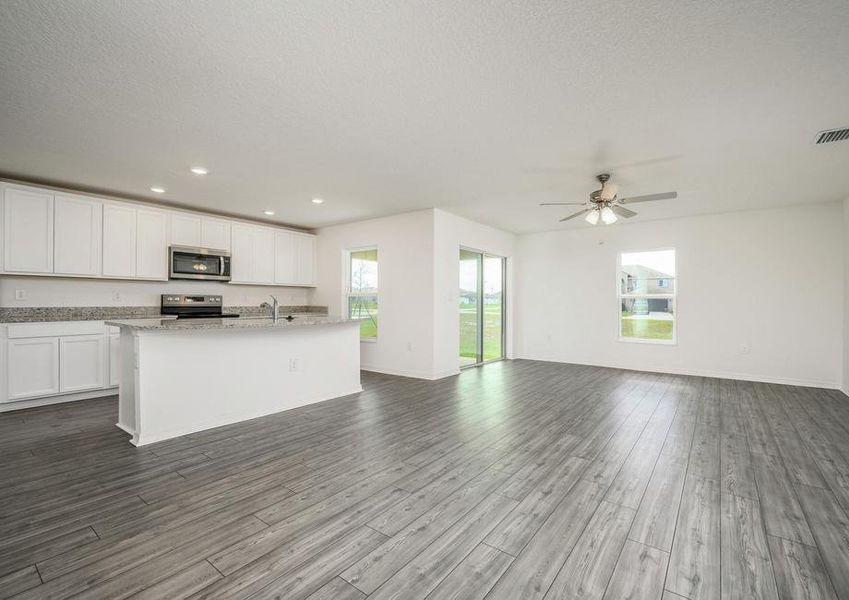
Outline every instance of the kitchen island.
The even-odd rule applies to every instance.
[[[121,377],[119,391],[119,427],[132,435],[131,443],[139,446],[223,425],[230,424],[361,391],[360,378],[359,322],[346,319],[310,316],[297,316],[294,320],[261,318],[185,319],[139,319],[106,321],[107,325],[120,328]]]

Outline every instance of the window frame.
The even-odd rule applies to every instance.
[[[678,345],[678,321],[679,311],[678,300],[679,282],[677,252],[676,247],[660,247],[636,250],[621,250],[617,252],[616,272],[615,276],[617,311],[616,326],[617,324],[616,338],[617,342],[674,346]],[[665,280],[674,279],[673,291],[669,293],[643,294],[630,294],[622,292],[620,277],[622,270],[622,254],[629,254],[651,252],[659,252],[662,251],[670,251],[674,252],[675,275]],[[621,336],[622,326],[622,300],[627,298],[671,299],[673,303],[672,338],[668,340],[630,337]]]
[[[362,246],[347,248],[343,251],[343,269],[344,273],[343,278],[344,281],[342,299],[342,313],[346,318],[350,318],[349,305],[352,297],[374,296],[376,298],[379,312],[380,302],[380,250],[378,245],[367,245]],[[352,254],[359,252],[372,250],[377,253],[378,277],[378,282],[377,293],[352,292]],[[380,333],[380,326],[378,325],[375,337],[364,337],[360,336],[360,343],[377,343]]]

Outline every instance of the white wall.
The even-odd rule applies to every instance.
[[[843,203],[844,224],[843,231],[844,253],[844,274],[843,315],[843,349],[842,360],[843,364],[842,383],[842,390],[849,396],[849,197]]]
[[[519,238],[516,286],[518,290],[517,357],[602,365],[636,369],[838,387],[846,374],[841,364],[843,354],[844,268],[842,264],[843,214],[839,202],[734,213],[525,235]],[[616,264],[618,251],[654,249],[662,247],[676,247],[679,288],[677,312],[678,344],[674,346],[617,342]],[[741,354],[740,344],[749,344],[751,353]]]
[[[515,251],[515,235],[437,210],[426,210],[396,216],[325,228],[318,231],[318,283],[313,302],[328,305],[331,315],[344,313],[345,269],[346,250],[377,245],[379,280],[378,337],[376,342],[361,341],[362,364],[365,369],[408,376],[433,379],[459,373],[459,247],[466,246],[507,257],[509,270]],[[507,307],[511,307],[511,287],[508,283]],[[512,332],[508,326],[508,354],[511,347]]]
[[[0,278],[0,306],[6,307],[59,306],[159,306],[162,293],[219,294],[223,296],[225,305],[257,305],[267,300],[269,294],[274,294],[282,304],[310,304],[312,289],[269,286],[252,286],[232,285],[218,282],[186,281],[152,282],[71,278],[4,276]],[[23,290],[26,297],[22,300],[16,300],[15,290]]]
[[[438,377],[459,373],[459,250],[461,246],[490,253],[507,258],[507,279],[505,304],[507,313],[506,353],[509,358],[513,357],[514,302],[513,269],[516,247],[516,235],[439,210],[434,210],[434,307],[434,375]]]
[[[317,286],[313,299],[316,304],[327,305],[331,315],[344,314],[344,298],[346,279],[345,254],[348,249],[374,246],[378,247],[378,340],[361,342],[361,361],[363,369],[430,379],[433,375],[433,234],[434,222],[432,209],[399,215],[324,228],[318,231]]]

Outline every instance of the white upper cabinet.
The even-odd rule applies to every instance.
[[[202,246],[202,221],[200,216],[183,213],[172,212],[171,215],[171,245],[179,246],[198,247]]]
[[[275,235],[275,274],[274,283],[280,285],[309,286],[314,285],[315,273],[315,236],[285,231],[277,231]]]
[[[11,272],[36,273],[52,273],[54,256],[53,245],[54,238],[53,223],[53,212],[54,194],[46,191],[22,189],[7,187],[4,191],[3,225],[4,241],[4,270]]]
[[[103,211],[103,265],[102,272],[104,276],[132,278],[136,276],[136,210],[132,205],[114,204],[104,204]]]
[[[135,277],[139,278],[164,280],[168,279],[168,221],[169,215],[164,211],[139,208],[137,212],[137,223],[136,236],[137,240],[136,253],[136,270]]]
[[[156,280],[169,280],[169,245],[207,248],[230,252],[232,283],[291,286],[315,286],[316,237],[311,234],[156,207],[106,198],[102,199],[14,184],[0,184],[0,233],[0,273]]]
[[[302,235],[297,235],[298,263],[298,271],[297,284],[307,286],[315,286],[316,242],[315,236]]]
[[[227,221],[220,219],[203,217],[201,224],[201,247],[213,249],[231,251],[231,224]]]
[[[274,283],[274,234],[273,230],[258,227],[255,233],[254,254],[254,275],[256,283]]]
[[[297,278],[297,242],[295,236],[289,232],[283,231],[277,231],[275,235],[275,283],[285,285],[293,284]]]
[[[273,284],[275,277],[275,234],[274,230],[262,227],[239,224],[233,224],[231,232],[232,245],[231,274],[233,283]]]
[[[253,274],[253,237],[252,228],[246,225],[234,224],[231,230],[231,238],[232,242],[231,253],[231,281],[235,283],[242,282],[248,283],[252,282]]]
[[[101,266],[102,220],[102,202],[72,195],[56,194],[54,202],[54,273],[68,275],[86,275],[95,276],[100,274]]]

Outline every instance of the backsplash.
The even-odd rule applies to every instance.
[[[1,276],[0,281],[0,307],[142,307],[159,306],[161,294],[221,295],[227,306],[256,306],[268,300],[270,295],[275,295],[282,305],[310,305],[314,291],[310,288],[242,285],[199,281],[146,281],[45,277]]]
[[[160,316],[160,306],[97,307],[92,305],[85,307],[0,307],[0,323],[55,321],[100,320],[146,318],[154,318]],[[328,314],[327,306],[287,305],[280,305],[280,314],[284,316],[288,314]],[[224,313],[234,313],[244,316],[260,316],[269,314],[269,309],[258,306],[224,306]]]

